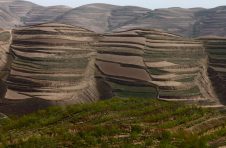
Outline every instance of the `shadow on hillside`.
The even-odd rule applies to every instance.
[[[209,77],[212,83],[213,88],[216,93],[217,96],[221,104],[222,103],[224,105],[226,105],[226,84],[217,76],[217,72],[216,72],[209,68],[208,71]]]
[[[25,114],[34,112],[38,110],[43,109],[47,107],[53,106],[55,104],[52,102],[40,99],[26,99],[28,100],[18,101],[8,101],[1,104],[0,105],[0,112],[7,115],[23,115]]]

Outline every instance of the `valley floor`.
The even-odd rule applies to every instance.
[[[161,101],[153,99],[120,99],[117,98],[109,100],[101,101],[92,104],[76,105],[65,107],[52,107],[48,109],[39,111],[35,113],[21,117],[13,117],[0,119],[0,147],[171,147],[217,147],[226,145],[226,110],[222,108],[215,109],[211,108],[202,108],[195,106],[172,102]]]

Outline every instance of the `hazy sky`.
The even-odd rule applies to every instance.
[[[38,4],[47,6],[56,5],[67,5],[73,7],[75,7],[87,4],[94,3],[103,3],[119,5],[128,5],[139,6],[148,8],[153,9],[159,8],[176,7],[190,8],[195,7],[201,7],[210,8],[223,5],[226,5],[226,0],[27,0]]]

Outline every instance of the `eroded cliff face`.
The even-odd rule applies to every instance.
[[[225,92],[226,86],[226,44],[226,38],[218,37],[206,37],[204,38],[200,38],[200,40],[202,40],[204,44],[206,49],[206,53],[208,54],[208,75],[211,81],[212,85],[213,88],[217,95],[221,103],[226,104],[226,90]]]
[[[9,53],[9,47],[11,43],[11,31],[5,30],[1,30],[0,33],[0,102],[1,102],[5,95],[6,89],[6,80],[9,74],[10,68],[10,64],[12,60],[12,58]]]
[[[32,108],[32,110],[52,105],[61,105],[79,103],[95,102],[100,99],[109,99],[113,97],[153,98],[171,101],[183,101],[200,103],[204,105],[214,105],[223,103],[224,90],[223,75],[223,64],[224,54],[222,54],[226,39],[221,39],[209,40],[205,39],[199,40],[186,39],[176,35],[155,30],[145,29],[131,29],[126,31],[104,34],[98,34],[80,27],[54,23],[50,23],[19,28],[12,31],[12,42],[9,49],[11,38],[7,38],[4,52],[1,56],[1,73],[4,73],[4,68],[7,68],[9,73],[1,77],[3,89],[1,91],[2,96],[1,101],[4,105],[4,110],[11,109],[11,104],[18,105],[26,111]],[[13,58],[8,58],[9,54]]]

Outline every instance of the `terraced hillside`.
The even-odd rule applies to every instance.
[[[201,101],[204,97],[206,100],[216,98],[212,90],[207,74],[207,59],[203,45],[199,42],[192,40],[186,39],[170,34],[160,32],[152,33],[148,31],[143,33],[146,38],[146,46],[144,50],[144,60],[149,72],[153,79],[152,83],[156,84],[158,88],[159,92],[159,98],[163,99],[167,99],[190,100],[192,99]]]
[[[100,43],[98,45],[97,49],[98,53],[96,65],[98,70],[97,72],[97,76],[100,81],[104,81],[111,89],[112,93],[109,92],[108,94],[112,94],[121,97],[133,97],[137,96],[138,97],[157,98],[157,91],[155,86],[149,82],[152,80],[149,74],[146,69],[146,66],[143,60],[143,55],[144,53],[143,48],[145,47],[146,39],[133,31],[123,33],[118,33],[106,35],[100,39]]]
[[[224,102],[218,100],[219,92],[215,91],[214,80],[208,74],[208,57],[205,50],[203,42],[196,40],[186,39],[176,35],[155,30],[141,29],[133,29],[126,31],[104,34],[97,34],[82,28],[62,24],[50,23],[24,27],[12,31],[13,39],[10,48],[10,52],[13,57],[9,75],[7,78],[7,91],[5,97],[2,101],[4,105],[0,107],[0,111],[13,112],[12,109],[16,109],[15,105],[19,105],[20,111],[25,112],[32,105],[34,110],[38,108],[56,104],[60,105],[74,103],[92,102],[101,99],[108,99],[114,97],[126,98],[130,97],[137,98],[154,98],[171,101],[180,101],[195,102],[204,105],[218,105]],[[222,87],[219,91],[223,91]]]
[[[95,58],[96,52],[92,47],[95,42],[96,35],[92,32],[81,28],[67,25],[49,23],[51,24],[43,24],[35,26],[26,27],[19,29],[13,31],[13,37],[12,44],[10,47],[11,53],[13,56],[13,61],[11,65],[10,75],[7,79],[7,85],[8,87],[5,98],[4,103],[11,101],[25,104],[26,100],[47,100],[36,104],[46,103],[47,104],[64,104],[88,102],[92,102],[99,98],[98,92],[94,78],[95,66]]]
[[[218,37],[206,37],[200,39],[203,40],[208,54],[209,60],[208,74],[210,78],[213,85],[215,91],[217,92],[218,98],[220,98],[220,99],[222,103],[226,103],[226,90],[225,92],[226,86],[226,45],[226,38]]]
[[[116,98],[110,100],[97,102],[97,103],[81,105],[76,105],[65,107],[56,107],[45,110],[41,110],[36,113],[18,118],[4,119],[0,120],[0,147],[151,147],[155,148],[164,147],[176,147],[180,148],[182,147],[201,148],[226,146],[226,113],[225,109],[208,109],[185,105],[181,103],[170,102],[154,100],[155,99],[122,99]]]
[[[6,31],[2,30],[0,32],[0,103],[3,98],[4,98],[4,94],[6,90],[5,80],[6,80],[9,73],[10,68],[10,64],[11,58],[9,54],[8,55],[9,51],[9,48],[11,40],[11,38],[10,31]]]
[[[140,98],[144,97],[151,98],[157,98],[166,100],[187,101],[215,102],[214,98],[217,98],[212,90],[211,83],[207,74],[207,57],[205,53],[205,50],[201,42],[182,38],[178,36],[154,30],[133,29],[130,30],[106,35],[100,39],[100,43],[97,49],[98,53],[96,65],[98,70],[97,74],[97,78],[104,82],[112,88],[112,93],[108,91],[108,94],[112,94],[119,97],[136,97]]]

